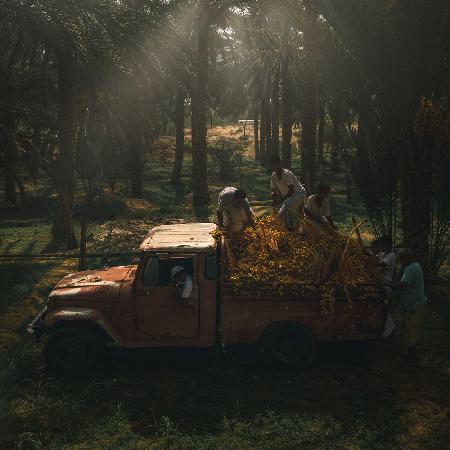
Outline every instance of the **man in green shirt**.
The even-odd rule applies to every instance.
[[[402,249],[399,254],[400,263],[404,269],[403,275],[399,283],[385,283],[394,288],[400,289],[402,294],[402,304],[401,304],[403,315],[403,339],[408,352],[409,359],[415,361],[417,358],[417,345],[422,332],[425,310],[425,305],[427,301],[424,291],[424,278],[422,269],[411,250],[409,249]]]

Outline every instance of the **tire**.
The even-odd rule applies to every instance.
[[[277,365],[287,367],[299,367],[303,368],[309,365],[315,356],[317,349],[317,340],[311,332],[302,326],[294,324],[286,324],[280,323],[273,326],[266,331],[261,339],[260,344],[261,352],[264,359],[269,365]]]
[[[97,358],[100,342],[94,331],[85,328],[68,325],[57,329],[50,333],[47,339],[45,347],[45,353],[47,364],[49,368],[58,372],[69,375],[81,373],[92,367]]]

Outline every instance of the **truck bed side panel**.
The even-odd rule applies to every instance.
[[[374,339],[379,337],[384,325],[387,310],[381,301],[353,301],[351,305],[346,301],[336,301],[334,319],[326,319],[321,312],[319,299],[311,300],[303,300],[298,298],[233,296],[223,295],[222,300],[222,339],[225,344],[247,344],[256,343],[267,328],[275,322],[294,322],[302,325],[307,328],[321,341]]]

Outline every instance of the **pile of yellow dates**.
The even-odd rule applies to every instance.
[[[330,318],[334,317],[334,307],[336,292],[346,297],[351,307],[352,298],[359,301],[379,295],[379,274],[376,257],[369,253],[357,239],[342,235],[332,236],[325,234],[319,236],[306,232],[290,232],[285,230],[274,216],[267,216],[257,221],[256,231],[249,227],[230,241],[231,254],[228,260],[228,277],[238,292],[255,292],[260,295],[299,295],[307,297],[320,298],[321,310],[324,316]]]

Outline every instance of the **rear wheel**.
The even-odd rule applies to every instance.
[[[67,374],[74,374],[82,372],[91,367],[95,361],[98,353],[99,345],[99,339],[93,331],[81,327],[69,326],[65,326],[51,332],[46,342],[45,349],[45,353],[48,366],[52,369]]]
[[[267,363],[272,364],[276,364],[288,367],[306,367],[313,359],[316,353],[317,347],[317,341],[313,334],[305,328],[294,324],[276,324],[269,329],[263,336],[260,343],[262,356]]]

